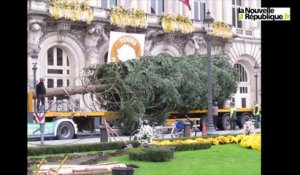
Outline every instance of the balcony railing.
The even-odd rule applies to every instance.
[[[237,35],[250,37],[254,37],[254,31],[252,30],[246,29],[236,28],[235,30]]]
[[[49,1],[47,0],[28,0],[28,12],[35,13],[43,13],[47,14],[47,12],[50,16],[49,9]],[[104,19],[109,20],[109,9],[107,9],[99,7],[91,7],[93,8],[94,20],[99,19]],[[256,34],[254,30],[249,30],[238,28],[235,29],[235,34],[245,37],[255,37],[259,34]],[[159,16],[152,14],[147,14],[147,22],[148,26],[155,26],[157,27],[161,25],[159,18]],[[198,31],[202,29],[203,27],[203,23],[204,22],[195,20],[194,22],[193,20],[193,25],[195,29],[195,31]]]
[[[40,12],[49,13],[49,2],[45,0],[29,0],[27,4],[28,12]]]
[[[50,16],[49,9],[49,5],[47,0],[30,0],[32,1],[28,1],[28,12],[34,13],[35,12],[39,13],[41,12],[48,13]],[[94,20],[98,18],[99,19],[109,19],[109,9],[107,9],[99,7],[93,7],[92,5],[94,17]],[[147,14],[147,20],[148,26],[160,26],[160,23],[159,16],[157,16],[153,14]],[[201,21],[193,21],[194,26],[196,30],[200,30],[202,28],[203,24]]]

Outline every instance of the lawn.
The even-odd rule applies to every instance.
[[[128,155],[126,155],[119,157],[114,157],[109,159],[109,161],[117,161],[121,163],[134,164],[140,167],[140,168],[135,169],[134,175],[139,175],[196,175],[261,175],[261,152],[256,150],[242,148],[242,147],[236,144],[227,144],[225,145],[213,145],[210,149],[195,151],[183,151],[175,152],[174,158],[169,162],[163,163],[159,163],[136,161],[130,161]]]

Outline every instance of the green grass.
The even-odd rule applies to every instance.
[[[121,163],[134,164],[140,167],[140,168],[135,169],[134,175],[170,175],[174,174],[179,175],[261,175],[261,153],[260,151],[242,148],[238,145],[234,144],[228,144],[224,145],[214,145],[210,149],[194,151],[183,151],[175,152],[174,157],[170,162],[161,163],[134,161],[129,160],[128,155],[112,158],[108,161],[117,161]]]

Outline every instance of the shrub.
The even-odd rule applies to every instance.
[[[150,147],[146,148],[136,148],[129,151],[129,158],[132,160],[148,161],[155,162],[165,162],[170,160],[171,156],[171,151],[170,149],[166,149],[166,147],[162,148],[158,147]]]
[[[69,153],[80,152],[99,151],[108,150],[121,149],[126,148],[126,145],[124,142],[103,142],[103,143],[83,144],[65,145],[36,147],[29,147],[27,153],[28,156],[33,156],[46,154],[50,154]],[[133,147],[137,147],[140,146],[140,143],[136,141],[131,141],[126,144],[133,144],[132,145]]]

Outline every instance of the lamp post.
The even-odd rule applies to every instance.
[[[255,78],[255,86],[256,84],[255,91],[256,99],[256,103],[258,103],[258,75],[260,67],[259,66],[257,63],[255,63],[254,68],[255,76],[254,74]]]
[[[32,69],[33,71],[33,75],[34,89],[36,89],[36,75],[37,67],[36,67],[38,59],[38,55],[36,51],[33,51],[32,56],[31,54],[33,65]],[[40,123],[40,128],[39,128],[41,135],[41,145],[44,145],[44,123]],[[37,115],[38,113],[39,115],[40,111],[37,111],[36,105],[37,107],[36,99],[34,99],[34,113],[35,111]]]
[[[32,69],[33,71],[33,79],[34,89],[36,89],[36,75],[37,67],[36,67],[38,58],[38,54],[35,52],[37,51],[33,51],[32,56],[31,54],[33,65]],[[34,111],[36,111],[36,99],[34,99]]]
[[[203,22],[204,25],[206,30],[206,34],[204,37],[205,41],[206,39],[207,47],[207,70],[208,74],[207,81],[207,87],[208,109],[208,119],[207,134],[211,134],[211,133],[215,132],[214,123],[213,125],[212,107],[213,103],[212,105],[212,72],[211,68],[212,64],[211,51],[211,46],[212,36],[213,24],[214,20],[212,16],[210,16],[210,12],[208,10],[207,14],[204,19]]]

